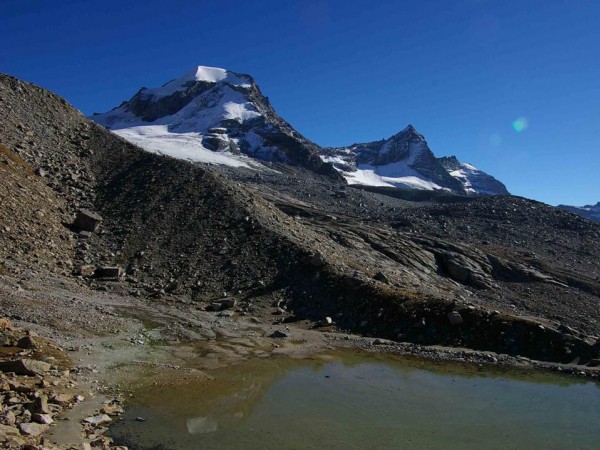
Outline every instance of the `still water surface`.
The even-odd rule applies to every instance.
[[[145,388],[137,393],[123,420],[111,426],[111,435],[118,441],[133,449],[453,449],[600,449],[600,390],[598,384],[531,372],[489,372],[475,367],[437,366],[394,358],[347,352],[306,360],[280,358],[249,361],[213,372],[214,380],[159,388]],[[137,416],[145,417],[146,422],[135,422]]]

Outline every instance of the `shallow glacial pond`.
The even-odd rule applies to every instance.
[[[600,449],[600,390],[598,385],[590,382],[531,372],[493,372],[475,367],[445,366],[402,360],[394,357],[350,352],[336,353],[305,360],[295,360],[284,358],[256,359],[211,372],[214,380],[172,384],[162,384],[137,391],[123,420],[112,426],[110,434],[120,443],[126,443],[132,449],[498,449]],[[135,422],[137,416],[145,417],[146,422]]]

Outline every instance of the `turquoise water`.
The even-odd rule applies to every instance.
[[[336,355],[324,360],[307,360],[271,359],[250,361],[211,373],[215,380],[171,386],[167,383],[138,392],[124,419],[111,428],[112,437],[134,449],[500,449],[600,449],[600,390],[597,384],[535,373],[507,374],[435,366],[415,367],[403,361],[350,353]],[[137,416],[145,417],[146,422],[135,422]]]

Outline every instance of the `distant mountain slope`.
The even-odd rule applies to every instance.
[[[600,221],[600,201],[594,205],[587,205],[579,207],[575,206],[563,205],[558,205],[558,208],[568,211],[572,212],[588,219],[596,221]]]
[[[510,195],[504,184],[488,174],[467,163],[462,163],[454,156],[437,158],[440,163],[449,173],[453,177],[460,181],[465,191],[468,195]]]

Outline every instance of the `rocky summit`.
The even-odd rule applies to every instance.
[[[461,163],[454,157],[437,159],[429,148],[423,136],[410,125],[397,134],[385,140],[337,148],[323,148],[304,137],[276,113],[251,76],[211,67],[199,66],[184,75],[157,88],[142,88],[130,99],[107,113],[92,115],[92,119],[128,140],[148,150],[187,160],[255,170],[265,169],[265,163],[284,163],[288,165],[305,167],[317,173],[345,179],[349,184],[443,191],[465,195],[507,195],[508,191],[502,183],[471,165]]]
[[[1,371],[22,371],[23,392],[10,385],[13,374],[0,377],[11,394],[3,397],[0,412],[13,425],[0,429],[0,442],[42,442],[54,409],[29,417],[23,404],[58,392],[35,391],[33,384],[45,385],[35,366],[57,377],[60,368],[82,376],[58,380],[74,392],[80,383],[88,394],[114,396],[115,377],[127,377],[132,366],[188,374],[214,363],[216,353],[222,361],[295,352],[302,346],[315,349],[348,346],[435,359],[539,367],[596,378],[600,361],[600,224],[542,203],[510,195],[465,195],[473,192],[507,194],[501,183],[454,158],[436,159],[419,133],[410,126],[387,141],[325,150],[300,135],[276,115],[250,77],[216,69],[200,68],[158,89],[142,89],[127,103],[90,121],[60,97],[44,89],[4,74],[0,78],[0,312],[19,332],[0,330],[0,334],[12,350],[2,357]],[[98,400],[77,408],[76,431],[100,448],[112,448],[104,427],[118,399]],[[431,189],[397,189],[398,184],[348,184],[347,179],[360,170],[382,176],[381,167],[402,167],[403,176],[430,183]],[[71,358],[21,348],[18,344],[25,336],[55,340]],[[46,438],[59,446],[75,428]],[[211,349],[197,357],[197,342],[207,343]],[[25,416],[12,421],[14,410]]]

